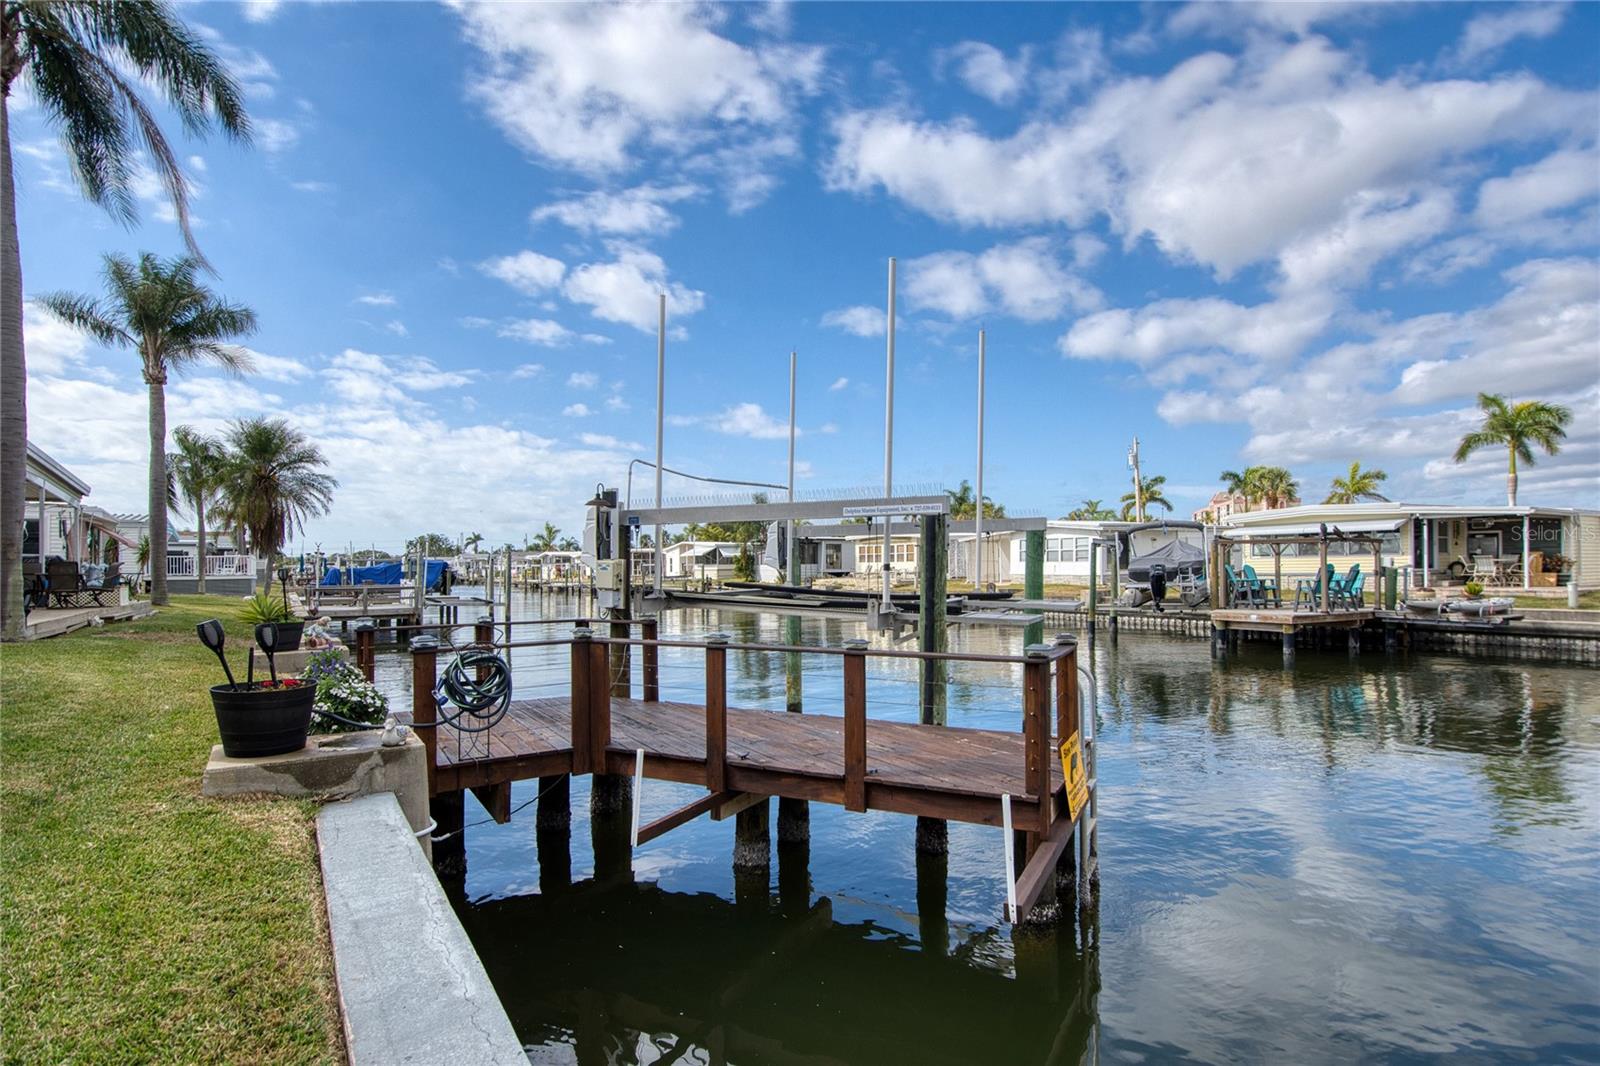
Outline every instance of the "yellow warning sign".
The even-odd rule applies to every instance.
[[[1065,783],[1070,818],[1076,820],[1086,804],[1088,797],[1087,779],[1080,734],[1075,730],[1060,746],[1059,751]]]

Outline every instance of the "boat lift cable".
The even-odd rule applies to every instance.
[[[739,486],[779,489],[789,489],[788,485],[720,478],[691,474],[661,465],[660,469],[666,473],[696,481]],[[629,464],[627,478],[627,491],[625,497],[625,509],[631,510],[631,482],[633,467],[640,464],[654,468],[656,464],[652,460],[640,459],[632,459]],[[662,505],[662,501],[658,500],[654,502],[658,510]]]

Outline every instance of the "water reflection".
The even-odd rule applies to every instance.
[[[462,917],[521,1036],[535,1047],[535,1062],[657,1063],[688,1062],[845,1064],[896,1063],[1081,1062],[1092,1044],[1098,983],[1093,943],[1086,952],[1072,933],[1023,935],[1014,948],[996,927],[976,930],[947,954],[925,952],[917,938],[873,922],[839,922],[833,901],[823,896],[798,912],[736,904],[714,894],[673,892],[645,883],[606,887],[586,880],[555,896],[537,894],[487,901],[462,909]],[[1015,974],[999,972],[983,960],[1009,954],[1017,960]]]
[[[1288,670],[1276,645],[1250,644],[1214,661],[1205,640],[1132,632],[1080,646],[1100,688],[1101,925],[1037,944],[1004,926],[999,833],[952,824],[948,858],[934,862],[915,853],[913,819],[812,805],[810,846],[798,854],[780,844],[766,885],[740,886],[732,868],[733,822],[693,822],[623,857],[588,825],[587,778],[571,783],[571,835],[558,847],[524,813],[507,825],[470,827],[459,909],[536,1061],[852,1062],[1076,1062],[1091,1058],[1310,1061],[1356,1058],[1600,1061],[1600,810],[1600,671],[1436,654],[1302,650]],[[1020,672],[1000,663],[955,668],[948,697],[950,725],[1019,728]],[[729,652],[729,702],[779,711],[786,705],[782,657]],[[776,617],[700,610],[664,616],[662,635],[694,639],[721,630],[742,641],[781,641],[784,622]],[[874,659],[868,684],[873,715],[911,720],[918,711],[916,664]],[[842,678],[837,658],[804,659],[805,713],[839,714]],[[514,653],[519,693],[558,691],[565,683],[565,649]],[[662,698],[700,699],[704,660],[692,648],[662,652]],[[971,651],[1019,652],[1020,631],[954,627],[951,646]],[[801,642],[832,645],[867,634],[852,620],[804,618]],[[641,796],[647,821],[695,797],[697,790],[650,781]],[[404,656],[380,657],[380,682],[408,700]],[[576,605],[546,600],[549,613],[572,614]]]

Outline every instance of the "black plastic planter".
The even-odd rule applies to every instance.
[[[210,689],[224,753],[229,757],[250,758],[294,752],[305,746],[316,693],[316,685],[300,684],[283,687],[266,687],[269,683],[261,682],[234,690],[227,685],[214,686]]]
[[[276,651],[294,651],[299,650],[305,625],[304,621],[278,622],[278,643]]]

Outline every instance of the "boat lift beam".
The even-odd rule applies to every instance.
[[[918,513],[909,509],[948,506],[948,498],[940,495],[799,501],[780,501],[765,503],[722,502],[676,507],[623,509],[620,513],[621,522],[632,523],[636,518],[639,525],[673,525],[748,522],[766,523],[791,520],[841,519],[845,508],[881,508],[904,505],[910,513]],[[852,531],[859,531],[861,527],[855,526]]]

